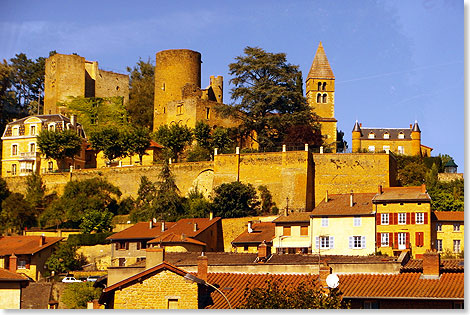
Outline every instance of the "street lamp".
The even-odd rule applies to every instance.
[[[232,309],[232,307],[228,299],[224,293],[216,287],[213,285],[191,274],[187,273],[184,277],[184,279],[189,280],[198,284],[200,284],[212,287],[213,288],[219,292],[225,299],[230,309]]]

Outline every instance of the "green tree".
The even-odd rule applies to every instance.
[[[3,60],[3,62],[0,62],[0,130],[4,130],[6,125],[11,118],[16,117],[16,109],[15,94],[12,90],[13,76],[13,68],[8,64],[6,60]]]
[[[61,273],[68,272],[72,270],[77,270],[80,266],[80,260],[76,252],[77,247],[67,242],[60,242],[50,257],[46,260],[45,265],[49,271],[53,271],[56,273]]]
[[[231,91],[231,99],[238,103],[231,106],[219,106],[218,110],[222,115],[232,117],[241,121],[240,132],[242,136],[250,136],[254,130],[257,136],[256,140],[259,144],[261,150],[278,146],[283,139],[286,131],[291,125],[314,125],[313,121],[314,115],[311,111],[302,92],[299,81],[300,72],[297,66],[287,63],[285,53],[269,53],[258,47],[246,47],[244,51],[245,55],[234,58],[237,62],[229,64],[229,74],[234,77],[229,81],[235,86]]]
[[[90,137],[90,141],[94,149],[101,151],[103,151],[104,156],[109,160],[109,162],[113,161],[114,159],[126,157],[129,153],[129,145],[126,141],[126,137],[124,133],[115,128],[110,127],[106,127],[98,131],[93,132]]]
[[[246,286],[244,294],[246,301],[240,308],[249,309],[340,309],[349,308],[349,304],[342,301],[341,292],[337,289],[331,289],[328,294],[324,293],[316,286],[315,281],[299,283],[296,287],[288,286],[279,281],[270,280],[259,286]]]
[[[211,127],[203,121],[197,121],[195,126],[194,133],[194,137],[196,141],[199,146],[208,150],[208,151],[212,150],[212,142]]]
[[[0,216],[1,226],[5,229],[10,230],[15,233],[21,232],[24,228],[35,226],[36,220],[31,205],[24,199],[24,195],[20,193],[11,193],[2,203],[2,211]]]
[[[189,191],[188,195],[185,201],[185,215],[190,218],[208,218],[209,214],[212,209],[212,205],[210,201],[205,198],[202,192],[198,191],[197,187],[194,189]]]
[[[224,218],[235,218],[256,215],[259,206],[259,202],[257,199],[256,192],[251,184],[244,184],[239,182],[223,183],[214,189],[213,205],[214,215]]]
[[[135,206],[130,214],[130,218],[132,222],[144,221],[151,218],[152,214],[152,204],[156,196],[157,190],[156,185],[152,182],[145,176],[141,176],[140,181],[137,198],[135,202]]]
[[[124,143],[127,143],[128,152],[126,153],[130,156],[138,153],[140,164],[142,165],[143,156],[147,154],[146,150],[149,146],[151,138],[150,133],[148,129],[144,127],[137,127],[128,132],[124,134]]]
[[[229,129],[221,127],[216,127],[213,132],[212,137],[212,151],[216,148],[218,149],[220,153],[228,153],[233,143],[233,141],[230,136],[230,133]]]
[[[112,228],[111,222],[114,214],[107,210],[90,209],[85,213],[81,219],[81,222],[79,226],[83,233],[90,233],[94,232],[98,233],[110,231]]]
[[[1,215],[2,207],[2,203],[11,193],[5,180],[4,179],[0,177],[0,213]]]
[[[416,162],[412,162],[405,165],[400,171],[399,169],[398,178],[399,182],[404,186],[418,186],[424,183],[424,181],[427,170],[423,163]]]
[[[138,63],[133,68],[127,67],[127,71],[131,74],[130,75],[129,104],[127,108],[130,120],[133,125],[144,127],[151,130],[153,127],[153,115],[154,93],[155,86],[154,71],[154,65],[149,61],[145,62],[139,58]]]
[[[51,158],[57,161],[57,164],[63,166],[60,168],[64,168],[64,159],[68,157],[69,158],[74,159],[74,157],[80,153],[83,140],[79,136],[74,130],[56,131],[42,130],[37,137],[37,141],[40,152],[46,156],[46,158]]]
[[[261,185],[257,188],[260,194],[261,204],[261,212],[265,214],[267,214],[272,213],[277,214],[278,209],[277,208],[275,202],[273,202],[271,193],[265,185]]]
[[[44,184],[40,175],[35,173],[28,176],[26,184],[26,194],[25,198],[27,202],[31,205],[36,220],[40,214],[44,211],[46,204],[46,193],[45,195],[46,188],[45,184]]]
[[[184,125],[174,124],[169,125],[163,125],[158,128],[154,134],[156,141],[166,147],[169,151],[170,157],[176,160],[177,162],[179,153],[181,153],[186,146],[190,144],[193,138],[192,130],[188,127]]]
[[[61,297],[61,301],[66,305],[68,309],[87,309],[87,302],[92,301],[99,298],[101,294],[101,289],[93,287],[93,283],[89,282],[83,282],[81,283],[71,283],[67,285],[63,292]]]

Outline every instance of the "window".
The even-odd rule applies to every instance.
[[[17,269],[27,269],[26,266],[26,260],[22,259],[20,259],[18,260]]]
[[[317,236],[316,239],[316,248],[319,249],[333,249],[334,247],[334,237],[332,236]]]
[[[168,309],[178,309],[178,299],[168,299]]]
[[[183,113],[183,104],[178,104],[177,106],[177,110],[176,115],[182,115]]]
[[[382,213],[381,216],[381,225],[388,225],[389,223],[389,214],[387,213]]]
[[[390,146],[388,145],[384,145],[383,148],[383,150],[387,152],[390,151]]]
[[[404,133],[402,132],[401,131],[398,135],[398,139],[404,139],[405,137],[404,138]]]
[[[36,143],[31,143],[30,146],[30,152],[34,153],[36,151],[35,144]]]
[[[402,146],[398,146],[398,153],[400,154],[404,154],[404,147]]]
[[[369,152],[375,152],[375,146],[369,146],[368,149]]]
[[[318,82],[318,91],[320,91],[322,86],[322,83],[320,82]]]
[[[357,216],[355,216],[353,220],[353,225],[356,227],[361,226],[361,217]]]
[[[291,236],[291,227],[289,226],[284,226],[283,229],[283,236]]]
[[[206,107],[206,119],[209,120],[210,118],[210,108],[208,107]]]
[[[406,213],[399,213],[398,216],[398,224],[402,225],[406,224]]]
[[[322,249],[329,248],[330,248],[330,237],[328,236],[322,236],[324,237],[320,237],[320,246]]]
[[[48,130],[51,131],[55,131],[55,123],[52,123],[48,125]]]
[[[116,245],[116,250],[129,250],[129,242],[117,242]]]
[[[371,139],[375,139],[375,134],[372,132],[371,131],[368,135],[368,138]]]
[[[323,103],[327,103],[327,94],[325,94],[327,93],[323,94],[323,98],[322,101]]]
[[[307,236],[308,234],[308,226],[301,226],[300,229],[300,235],[303,236]]]
[[[416,213],[415,216],[415,223],[418,224],[424,224],[424,213]]]
[[[437,239],[436,242],[436,249],[438,252],[442,252],[443,249],[442,244],[442,239]]]
[[[389,245],[389,233],[381,233],[381,247],[388,247]]]
[[[456,253],[460,253],[460,240],[453,240],[453,252]]]
[[[328,217],[322,217],[322,222],[321,220],[322,227],[328,227]]]
[[[406,247],[406,234],[408,233],[398,233],[398,249],[405,249]]]
[[[54,162],[50,161],[48,163],[48,170],[50,173],[53,169],[53,163]]]
[[[453,309],[464,309],[464,302],[456,301],[457,302],[453,302]]]
[[[388,132],[385,132],[383,136],[384,139],[389,139],[390,135]]]
[[[319,103],[321,103],[321,94],[319,93],[318,92],[316,102]]]
[[[36,127],[37,126],[34,125],[30,126],[30,135],[36,135]]]
[[[436,230],[439,232],[443,231],[442,230],[442,223],[437,223],[436,226]]]
[[[17,173],[17,164],[12,164],[12,166],[11,171],[12,175],[16,175]]]
[[[322,86],[322,90],[325,91],[326,89],[326,87],[327,83],[325,82],[323,82]]]
[[[354,249],[361,249],[366,247],[365,244],[365,236],[353,236],[349,237],[349,248]]]
[[[12,147],[11,155],[14,156],[18,155],[18,146],[17,144],[13,144]]]
[[[375,300],[371,300],[373,301],[364,301],[364,309],[379,309],[379,302]]]
[[[460,224],[458,223],[454,223],[453,226],[453,231],[455,232],[459,232],[460,230]]]

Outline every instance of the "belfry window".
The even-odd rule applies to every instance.
[[[327,103],[327,94],[325,94],[327,93],[323,94],[323,103]]]
[[[322,86],[322,83],[320,82],[318,82],[318,91],[320,91]]]
[[[328,83],[324,82],[323,82],[322,86],[322,90],[325,91],[326,89],[326,84]]]
[[[321,103],[321,95],[319,92],[317,95],[317,100],[316,101],[317,103]]]

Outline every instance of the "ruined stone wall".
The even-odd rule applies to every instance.
[[[124,102],[124,106],[127,106],[129,102],[129,77],[128,75],[111,72],[109,71],[99,70],[96,77],[95,86],[95,97],[122,97]]]

